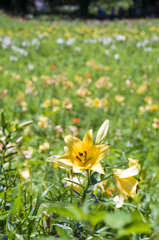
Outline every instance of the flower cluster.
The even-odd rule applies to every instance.
[[[100,162],[108,153],[110,149],[109,145],[104,144],[108,132],[109,124],[109,120],[106,120],[102,125],[99,130],[96,137],[95,146],[93,143],[93,133],[92,129],[87,132],[84,137],[83,141],[71,135],[67,135],[64,139],[66,145],[64,148],[65,154],[61,156],[59,155],[55,155],[50,157],[45,161],[52,162],[60,167],[64,168],[67,170],[72,170],[73,174],[84,172],[83,175],[84,177],[71,176],[70,178],[64,178],[63,181],[68,181],[68,186],[72,185],[72,188],[80,194],[81,189],[80,184],[84,183],[86,176],[86,171],[93,171],[97,172],[101,174],[106,174]],[[124,202],[124,197],[128,196],[133,198],[138,188],[138,181],[133,177],[140,172],[140,166],[137,159],[128,158],[129,162],[129,168],[124,170],[118,169],[113,169],[113,173],[109,175],[113,175],[115,186],[118,195],[114,198],[114,201],[119,203],[115,206],[118,208],[122,206]],[[103,193],[103,185],[101,180],[102,188]],[[90,174],[88,177],[90,178]],[[111,195],[113,194],[111,191]]]

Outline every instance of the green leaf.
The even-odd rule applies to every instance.
[[[70,239],[67,234],[67,232],[62,229],[69,230],[66,228],[64,228],[65,226],[58,224],[54,224],[56,225],[56,229],[58,233],[59,233],[62,238],[62,239],[69,240],[70,240]],[[71,230],[72,230],[72,229],[71,228]]]
[[[4,130],[5,127],[5,118],[3,110],[1,110],[1,125]]]
[[[74,184],[79,186],[84,189],[84,186],[82,184],[75,182],[71,180],[68,180],[67,178],[66,182],[70,182]]]
[[[7,218],[9,214],[10,213],[6,214],[0,216],[0,220],[3,220]]]
[[[105,222],[110,226],[115,229],[118,229],[131,222],[132,222],[132,218],[130,214],[126,212],[122,211],[118,212],[110,213],[105,214]]]
[[[51,188],[54,184],[52,184],[42,195],[42,184],[41,187],[39,189],[37,197],[37,200],[34,208],[33,215],[34,216],[36,216],[38,211],[43,199],[47,193]],[[29,216],[33,216],[31,215],[29,214]]]
[[[47,209],[49,210],[47,211],[51,211],[66,217],[69,217],[77,221],[79,221],[83,219],[87,219],[87,215],[80,209],[76,206],[72,204],[66,203],[68,204],[61,202],[56,202],[56,203],[49,205]]]
[[[136,222],[134,223],[133,223],[129,226],[126,227],[126,229],[120,229],[119,232],[119,236],[130,235],[128,234],[137,233],[149,233],[150,229],[150,223]]]

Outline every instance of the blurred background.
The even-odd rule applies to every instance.
[[[22,0],[24,1],[18,0],[0,0],[0,8],[6,12],[15,15],[20,15],[25,16],[29,14],[31,16],[36,16],[45,14],[50,15],[58,15],[67,18],[69,17],[74,18],[83,17],[87,18],[108,19],[112,20],[116,18],[132,18],[159,17],[159,0]]]

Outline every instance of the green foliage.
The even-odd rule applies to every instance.
[[[36,19],[27,21],[18,19],[13,19],[1,14],[0,43],[0,77],[1,81],[0,98],[1,117],[0,140],[0,239],[8,239],[38,239],[42,240],[65,239],[128,239],[135,240],[158,239],[159,221],[158,201],[159,197],[158,142],[159,138],[156,118],[159,119],[159,102],[158,98],[159,86],[159,52],[158,43],[159,35],[158,20],[141,20],[117,22],[97,22],[93,21],[83,22],[78,21],[74,22],[68,21],[47,22]],[[76,183],[73,179],[69,181],[70,186],[63,179],[70,176],[71,172],[58,168],[56,164],[44,161],[50,156],[64,154],[63,148],[64,144],[63,137],[69,134],[77,136],[82,139],[86,131],[92,128],[95,136],[100,126],[108,118],[110,125],[106,140],[110,147],[110,153],[101,162],[106,174],[101,175],[96,172],[91,172],[89,180],[84,173],[73,174],[78,178],[85,178],[84,183],[78,183],[81,191],[73,188]],[[121,209],[115,209],[116,203],[112,200],[116,195],[112,181],[112,168],[127,169],[127,161],[129,157],[139,160],[141,166],[139,190],[134,199],[127,197]],[[71,44],[65,44],[71,37],[77,39]],[[116,36],[125,36],[127,40],[117,40]],[[58,45],[56,41],[61,37],[65,42]],[[9,37],[11,42],[8,46],[7,40],[3,40]],[[137,43],[141,43],[145,46],[137,47]],[[115,59],[115,54],[119,54],[119,59]]]

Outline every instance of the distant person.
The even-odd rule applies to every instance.
[[[99,19],[104,20],[102,19],[106,19],[107,16],[105,10],[103,9],[99,9],[98,14]]]
[[[135,11],[135,16],[138,18],[142,17],[141,16],[141,8],[139,7],[137,7]]]
[[[147,15],[150,17],[152,17],[153,13],[153,10],[151,5],[149,3],[146,8]]]
[[[118,17],[119,19],[123,18],[124,14],[124,9],[121,7],[119,7],[118,12]]]

